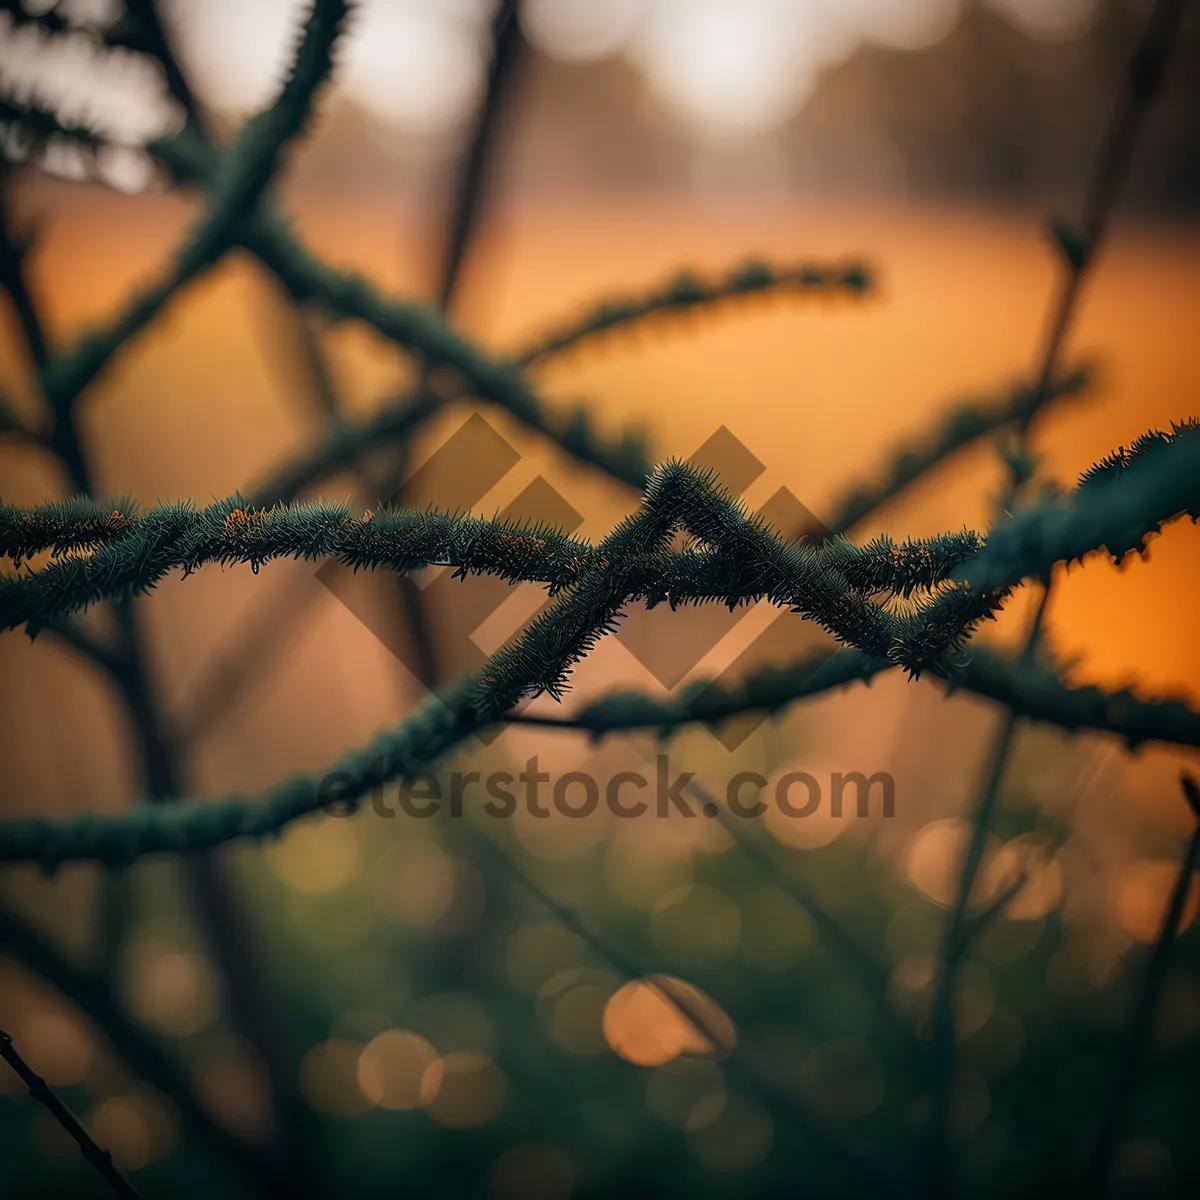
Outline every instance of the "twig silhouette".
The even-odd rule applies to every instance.
[[[1186,847],[1166,910],[1147,967],[1135,1010],[1132,1015],[1086,1175],[1086,1195],[1100,1197],[1106,1193],[1112,1168],[1120,1145],[1121,1133],[1133,1104],[1139,1072],[1153,1035],[1156,1013],[1168,970],[1172,945],[1180,929],[1194,875],[1200,867],[1200,785],[1186,773],[1180,778],[1185,798],[1197,824]]]
[[[932,1181],[940,1194],[951,1195],[953,1187],[949,1145],[953,1090],[956,1076],[956,1011],[958,974],[976,934],[984,927],[983,913],[971,920],[970,910],[1003,777],[1017,731],[1019,713],[1011,708],[1004,715],[989,751],[983,783],[970,816],[971,831],[959,871],[954,905],[947,919],[942,938],[930,1017],[932,1089],[929,1124],[929,1150]],[[1051,589],[1044,589],[1025,639],[1021,661],[1032,661],[1040,635]]]
[[[278,1196],[288,1183],[288,1176],[260,1149],[243,1142],[214,1120],[195,1098],[187,1073],[159,1042],[129,1015],[119,1000],[110,973],[73,963],[26,920],[0,904],[0,944],[5,954],[35,973],[90,1018],[131,1071],[169,1099],[196,1140],[251,1184],[256,1193],[268,1197]]]
[[[724,1040],[705,1012],[685,990],[675,987],[670,977],[660,975],[596,931],[580,914],[551,894],[527,874],[495,841],[479,833],[474,839],[478,849],[534,896],[563,924],[630,981],[639,980],[653,987],[716,1051]],[[730,1052],[729,1065],[743,1081],[776,1115],[790,1121],[818,1144],[835,1152],[839,1161],[861,1186],[869,1187],[874,1195],[891,1195],[897,1186],[891,1171],[857,1138],[821,1117],[799,1096],[783,1088],[748,1059],[739,1045]]]
[[[139,1193],[114,1164],[111,1154],[99,1146],[76,1117],[39,1074],[34,1071],[21,1056],[9,1034],[0,1029],[0,1055],[25,1083],[32,1098],[42,1104],[78,1146],[83,1156],[105,1180],[116,1195],[137,1200]]]

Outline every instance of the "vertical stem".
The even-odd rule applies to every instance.
[[[456,185],[451,219],[447,231],[436,295],[438,308],[449,313],[457,294],[462,271],[473,239],[478,230],[479,217],[488,192],[488,175],[495,151],[498,123],[513,91],[525,52],[524,43],[516,13],[516,0],[501,0],[493,22],[491,55],[484,94]]]
[[[1181,782],[1189,805],[1197,823],[1180,865],[1170,900],[1155,942],[1135,1011],[1131,1020],[1108,1102],[1087,1173],[1086,1196],[1101,1197],[1106,1193],[1122,1130],[1131,1108],[1139,1071],[1152,1037],[1157,1009],[1167,974],[1171,947],[1179,931],[1193,875],[1200,866],[1200,788],[1193,779],[1185,774]]]
[[[1127,80],[1101,146],[1097,166],[1084,202],[1079,259],[1064,273],[1046,332],[1042,364],[1037,377],[1037,392],[1046,393],[1057,366],[1084,285],[1109,229],[1120,188],[1126,176],[1145,117],[1164,84],[1168,65],[1186,5],[1186,0],[1157,0],[1140,42],[1130,62]],[[1026,418],[1022,428],[1027,428],[1031,417]]]
[[[956,994],[959,969],[969,950],[973,929],[968,920],[970,900],[983,862],[989,832],[1005,770],[1018,728],[1018,718],[1014,710],[1006,710],[989,752],[984,780],[971,817],[971,835],[960,869],[955,905],[945,926],[939,957],[939,973],[935,986],[930,1020],[932,1039],[932,1085],[928,1151],[932,1193],[939,1197],[951,1197],[955,1191],[950,1146],[953,1095],[956,1072]],[[1037,650],[1050,594],[1049,586],[1043,592],[1025,640],[1020,660],[1028,661]]]
[[[13,304],[27,347],[36,370],[40,371],[48,362],[50,355],[48,340],[43,324],[25,281],[23,259],[26,250],[20,239],[12,235],[12,227],[8,208],[9,166],[0,159],[0,285],[8,294]]]
[[[133,1074],[144,1080],[172,1101],[189,1133],[253,1185],[258,1194],[269,1197],[282,1194],[287,1182],[259,1149],[246,1144],[216,1122],[198,1102],[191,1089],[187,1073],[160,1043],[131,1018],[117,997],[111,974],[74,964],[20,916],[0,904],[0,942],[5,954],[42,978],[62,996],[89,1017]]]
[[[511,95],[524,55],[524,42],[516,13],[516,0],[501,0],[492,22],[492,48],[483,100],[478,112],[454,192],[451,218],[447,229],[436,293],[437,306],[448,314],[457,295],[464,265],[479,223],[488,188],[488,172],[494,155],[499,119]],[[426,688],[436,688],[441,675],[434,635],[418,586],[409,575],[398,575],[396,583],[401,609],[414,644],[421,681]],[[389,504],[403,504],[409,443],[406,439],[393,469],[378,483],[382,500]],[[428,369],[423,361],[417,388],[418,395],[428,392]]]
[[[1080,298],[1085,279],[1104,239],[1146,112],[1161,89],[1186,0],[1157,0],[1129,69],[1127,85],[1122,92],[1100,149],[1099,159],[1085,199],[1082,225],[1076,245],[1069,245],[1060,231],[1059,241],[1065,268],[1043,341],[1036,373],[1036,392],[1047,393]],[[962,865],[957,901],[944,934],[932,1012],[933,1072],[928,1147],[931,1189],[936,1198],[948,1200],[955,1192],[950,1146],[950,1121],[955,1072],[955,991],[958,968],[967,951],[970,938],[966,918],[969,897],[980,867],[1004,769],[1015,736],[1017,716],[1009,709],[991,748],[985,782],[974,813],[971,839]],[[1019,448],[1011,461],[1011,475],[1005,506],[1018,497],[1030,471],[1027,453],[1033,410],[1018,425]],[[1048,582],[1022,653],[1023,660],[1035,655],[1050,588]]]
[[[898,1191],[893,1169],[873,1154],[858,1136],[825,1119],[795,1090],[782,1087],[770,1075],[763,1072],[738,1043],[728,1052],[727,1066],[776,1118],[789,1118],[817,1144],[836,1155],[864,1196],[887,1196]],[[595,931],[578,913],[543,888],[510,857],[495,840],[472,828],[468,834],[477,848],[548,909],[554,917],[615,968],[628,981],[640,981],[654,988],[673,1010],[716,1050],[722,1046],[722,1036],[706,1008],[669,976],[658,974]]]

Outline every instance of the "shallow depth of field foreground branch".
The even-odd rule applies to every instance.
[[[744,263],[713,279],[686,272],[644,294],[605,301],[515,350],[492,353],[460,334],[447,310],[476,210],[496,113],[523,53],[511,3],[497,5],[491,67],[454,207],[439,308],[387,296],[373,281],[333,269],[309,250],[278,205],[273,183],[291,145],[305,132],[354,4],[313,0],[278,97],[221,146],[195,99],[153,2],[126,2],[120,22],[99,38],[153,59],[184,119],[180,132],[144,147],[170,185],[199,194],[198,216],[153,283],[125,300],[111,319],[65,346],[53,345],[26,267],[30,240],[0,207],[0,276],[32,365],[43,416],[28,420],[0,398],[0,435],[55,460],[70,483],[69,496],[32,505],[0,504],[0,635],[58,640],[101,672],[128,713],[138,740],[143,792],[121,810],[0,818],[0,866],[90,863],[104,866],[102,953],[85,966],[64,953],[23,915],[0,904],[0,949],[84,1012],[127,1069],[166,1097],[215,1182],[261,1195],[336,1195],[365,1149],[315,1113],[313,1071],[289,1059],[269,966],[233,881],[206,852],[275,838],[328,803],[321,781],[337,773],[339,806],[354,810],[380,785],[434,771],[474,735],[521,726],[607,737],[645,729],[662,735],[790,707],[893,671],[982,697],[1004,711],[965,834],[917,1019],[897,1018],[895,983],[874,942],[848,930],[796,859],[757,844],[755,829],[727,829],[743,869],[815,933],[837,968],[858,979],[854,1002],[903,1103],[888,1122],[844,1099],[860,1044],[822,1085],[781,1078],[771,1053],[753,1041],[755,986],[717,972],[685,985],[528,874],[511,849],[467,822],[445,835],[489,887],[513,881],[512,912],[531,902],[579,945],[575,976],[554,986],[604,989],[583,968],[585,951],[604,963],[613,996],[637,996],[699,1073],[649,1087],[650,1105],[691,1136],[704,1138],[703,1105],[732,1088],[774,1133],[759,1183],[826,1194],[957,1195],[991,1176],[954,1134],[962,1099],[963,990],[973,952],[1020,902],[1036,862],[1025,861],[978,900],[1014,736],[1025,723],[1104,736],[1121,752],[1147,744],[1200,749],[1200,713],[1185,700],[1071,682],[1044,641],[1045,606],[1068,567],[1100,557],[1136,570],[1152,539],[1183,517],[1200,522],[1200,421],[1189,413],[1110,452],[1062,490],[1040,479],[1034,433],[1051,409],[1094,386],[1091,367],[1061,362],[1066,334],[1101,248],[1134,145],[1164,80],[1185,3],[1156,0],[1117,102],[1079,222],[1049,226],[1059,283],[1030,378],[961,408],[905,446],[870,480],[849,480],[827,537],[802,536],[752,513],[715,472],[676,458],[655,461],[637,429],[608,438],[584,406],[568,413],[539,394],[535,368],[575,346],[672,313],[736,308],[741,297],[771,293],[803,313],[812,296],[852,303],[872,296],[874,272],[861,262]],[[544,587],[547,604],[474,672],[446,681],[396,727],[314,773],[290,775],[257,794],[193,797],[173,730],[155,703],[139,611],[145,597],[216,565],[260,566],[279,558],[327,561],[396,577],[395,607],[422,641],[421,597],[413,577],[430,566]],[[81,414],[90,386],[196,282],[232,251],[247,251],[280,285],[296,312],[359,322],[419,363],[419,384],[362,419],[344,414],[329,394],[327,431],[260,483],[203,506],[188,498],[141,508],[132,496],[98,496]],[[132,923],[128,882],[151,855],[177,860],[223,981],[230,1025],[256,1055],[269,1118],[256,1135],[222,1127],[164,1042],[124,1007],[117,964]],[[463,401],[500,409],[573,461],[627,489],[627,515],[597,540],[550,523],[409,504],[403,484],[411,440],[444,410]],[[747,606],[763,600],[829,634],[837,647],[750,673],[733,685],[701,681],[666,699],[624,690],[574,707],[569,680],[633,607]],[[1200,833],[1183,855],[1119,1057],[1088,1027],[1094,1087],[1108,1101],[1071,1126],[1069,1154],[995,1173],[1009,1195],[1110,1188],[1121,1140],[1146,1122],[1133,1114],[1173,942],[1183,926]],[[958,453],[994,435],[1006,463],[1006,485],[988,529],[952,528],[926,538],[855,537],[866,518]],[[452,1070],[483,1072],[472,1043],[425,1062],[408,1099],[395,1078],[416,1044],[373,1026],[368,1047],[391,1035],[377,1080],[360,1056],[346,1086],[394,1114],[452,1095]],[[382,1171],[380,1195],[453,1178],[466,1195],[479,1179],[455,1172],[509,1152],[505,1133],[447,1120],[455,1135]],[[99,153],[102,134],[23,97],[2,97],[0,123],[27,171],[56,140]],[[587,1108],[589,1081],[564,1083],[532,1038],[510,1054],[511,1085],[565,1113]],[[666,1178],[632,1132],[626,1162],[582,1189],[717,1194],[721,1176]],[[103,1121],[88,1129],[13,1049],[22,1079],[116,1190],[136,1195],[103,1146]],[[1019,654],[1003,656],[978,635],[1024,587],[1041,601]],[[440,977],[442,992],[479,987],[491,952],[480,935]],[[364,509],[299,496],[348,468],[377,500]],[[819,1014],[823,984],[779,995],[773,1034],[784,1043],[793,1004]],[[64,37],[56,9],[42,15],[5,5],[13,20]],[[543,695],[564,702],[561,713],[524,713],[521,702]],[[523,1145],[538,1131],[518,1101],[513,1109]],[[1195,781],[1185,774],[1181,802],[1200,822]],[[1025,835],[1053,845],[1051,823],[1031,818]],[[339,1032],[320,1044],[333,1055],[352,1042]],[[589,1117],[580,1117],[577,1152],[585,1162]],[[106,632],[84,619],[92,607],[105,608]],[[519,1015],[508,999],[495,1005],[515,1030]],[[308,356],[321,379],[320,344],[310,336]],[[557,1004],[547,983],[536,1002]]]

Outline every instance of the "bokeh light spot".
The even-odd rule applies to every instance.
[[[1121,929],[1140,942],[1153,942],[1159,934],[1179,872],[1178,864],[1172,860],[1146,858],[1133,863],[1125,871],[1117,889],[1117,912]],[[1200,887],[1194,873],[1190,881],[1179,932],[1191,925],[1200,907]]]
[[[225,1127],[242,1137],[253,1140],[260,1139],[270,1131],[272,1123],[270,1087],[264,1066],[252,1047],[239,1038],[220,1036],[198,1048],[194,1067],[195,1089],[202,1101]]]
[[[502,1109],[507,1095],[507,1084],[503,1073],[487,1055],[473,1052],[452,1052],[427,1068],[427,1073],[434,1072],[436,1080],[422,1080],[422,1092],[434,1094],[428,1106],[429,1115],[442,1126],[462,1129],[479,1127],[491,1121]]]
[[[166,1101],[154,1092],[140,1090],[107,1098],[96,1107],[86,1124],[95,1142],[112,1155],[114,1164],[121,1170],[133,1171],[166,1157],[172,1150],[178,1138],[177,1120]]]
[[[1061,40],[1081,36],[1091,26],[1098,12],[1098,0],[986,0],[990,7],[1002,14],[1024,32],[1039,38]]]
[[[686,1053],[703,1057],[727,1055],[737,1042],[732,1022],[718,1005],[693,986],[670,976],[651,976],[643,980],[630,981],[613,994],[604,1010],[603,1033],[609,1045],[619,1056],[639,1065],[660,1066]],[[689,1016],[693,1013],[704,1030]]]
[[[50,1085],[60,1087],[76,1085],[83,1081],[94,1061],[95,1047],[91,1034],[81,1020],[69,1012],[47,1009],[31,1014],[14,1032],[14,1038],[23,1057]],[[3,1073],[9,1073],[6,1066]]]
[[[972,832],[971,824],[958,818],[945,818],[930,822],[918,830],[910,842],[906,857],[906,869],[910,882],[929,899],[943,907],[952,907],[957,901],[961,867]],[[1007,880],[993,866],[1000,840],[988,834],[983,858],[971,896],[971,906],[986,903]]]
[[[471,13],[455,11],[458,5],[424,2],[366,4],[351,22],[343,52],[344,69],[340,80],[347,94],[380,117],[410,133],[429,136],[447,133],[457,127],[475,108],[483,81],[486,29]]]
[[[440,1055],[425,1038],[409,1030],[393,1029],[379,1034],[362,1050],[357,1063],[357,1080],[364,1096],[374,1105],[391,1110],[411,1110],[429,1105],[436,1097],[441,1081]]]
[[[377,904],[388,917],[400,924],[418,928],[426,928],[435,925],[449,914],[455,902],[458,879],[455,860],[434,842],[421,839],[394,846],[380,855],[373,868],[373,892]]]
[[[98,1105],[89,1122],[91,1136],[102,1147],[110,1153],[118,1169],[132,1171],[144,1167],[150,1160],[152,1144],[149,1126],[137,1108],[120,1098],[111,1098]]]
[[[280,880],[295,891],[313,895],[326,895],[343,887],[354,877],[359,858],[357,833],[352,821],[341,819],[326,819],[316,822],[299,822],[290,826],[279,840],[267,844],[265,851],[267,862]]]
[[[523,0],[518,14],[529,42],[545,53],[561,61],[579,63],[597,60],[618,52],[633,34],[647,7],[646,0],[552,0]]]
[[[137,1018],[159,1031],[173,1037],[187,1037],[208,1027],[216,1018],[220,995],[220,985],[210,962],[201,953],[181,951],[165,940],[149,935],[132,939],[126,948],[124,958],[124,989],[130,1009]]]

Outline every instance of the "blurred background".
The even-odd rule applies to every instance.
[[[621,1189],[719,1196],[804,1182],[817,1195],[861,1194],[828,1143],[806,1135],[779,1094],[904,1164],[928,1114],[928,1095],[907,1054],[926,1023],[935,960],[972,805],[1001,713],[984,701],[894,674],[735,728],[604,740],[519,725],[461,750],[444,770],[514,770],[653,771],[656,752],[718,794],[738,771],[892,774],[896,815],[750,822],[756,858],[714,823],[672,819],[437,819],[305,820],[265,847],[231,846],[196,868],[152,860],[115,879],[90,867],[0,872],[0,1024],[148,1195],[255,1194],[228,1142],[196,1135],[197,1117],[146,1077],[108,1023],[48,982],[21,931],[32,927],[161,1050],[216,1129],[261,1154],[288,1193],[381,1195],[412,1185],[477,1196],[603,1196]],[[1059,266],[1043,231],[1050,216],[1076,217],[1149,4],[1126,0],[524,0],[502,30],[488,0],[367,0],[353,15],[309,137],[294,148],[276,194],[316,253],[396,294],[440,301],[456,326],[501,353],[609,298],[641,295],[684,267],[714,277],[751,255],[774,263],[866,261],[879,283],[864,299],[778,293],[615,332],[531,375],[551,405],[588,402],[603,432],[643,426],[655,461],[717,444],[754,509],[785,491],[819,520],[960,402],[997,395],[1033,371]],[[1046,1194],[1087,1152],[1191,819],[1176,780],[1195,755],[1020,726],[977,903],[1023,862],[1030,881],[980,944],[962,979],[955,1150],[970,1194]],[[539,590],[421,577],[426,641],[402,625],[395,581],[284,562],[169,579],[133,607],[152,709],[182,793],[252,795],[292,770],[317,771],[397,722],[436,684],[476,665],[538,609]],[[235,252],[177,298],[85,394],[78,416],[97,493],[153,502],[243,493],[323,435],[335,413],[361,419],[419,382],[421,366],[369,331],[297,306],[251,256]],[[181,128],[182,112],[147,56],[96,44],[124,7],[102,0],[0,9],[0,98],[38,102],[105,135],[95,156],[54,140],[32,159],[2,104],[11,223],[35,234],[26,269],[52,345],[65,346],[158,272],[196,211],[196,197],[170,190],[140,145]],[[1099,456],[1196,411],[1200,301],[1200,18],[1192,5],[1065,355],[1098,363],[1097,385],[1035,426],[1041,477],[1068,485]],[[109,679],[51,635],[0,637],[0,813],[115,811],[148,792],[143,732]],[[406,448],[324,481],[310,494],[372,507],[396,474],[406,502],[543,516],[598,539],[637,497],[550,450],[495,408],[451,403]],[[1120,571],[1099,558],[1055,581],[1045,640],[1071,680],[1200,702],[1199,531],[1182,521]],[[799,620],[760,606],[739,614],[637,612],[574,673],[567,709],[620,685],[662,696],[820,644]],[[1149,1058],[1113,1177],[1126,1195],[1185,1195],[1200,1166],[1192,1132],[1200,1020],[1194,886]],[[280,0],[176,0],[158,7],[207,125],[221,139],[276,94],[305,6]],[[73,1145],[6,1068],[0,1068],[0,1196],[104,1194]],[[989,525],[1005,478],[995,447],[981,442],[853,528],[855,539]],[[42,451],[0,441],[0,499],[27,504],[70,493],[69,481]],[[0,388],[33,421],[42,402],[19,325],[4,305]],[[643,979],[657,972],[699,990],[714,1036],[699,1038]],[[866,948],[874,972],[858,978],[797,896],[808,896]],[[1016,646],[1032,606],[1020,595],[985,637]],[[581,914],[598,937],[585,939],[529,883]],[[476,175],[470,174],[490,77],[495,104]],[[86,618],[98,636],[120,625],[105,607]]]

